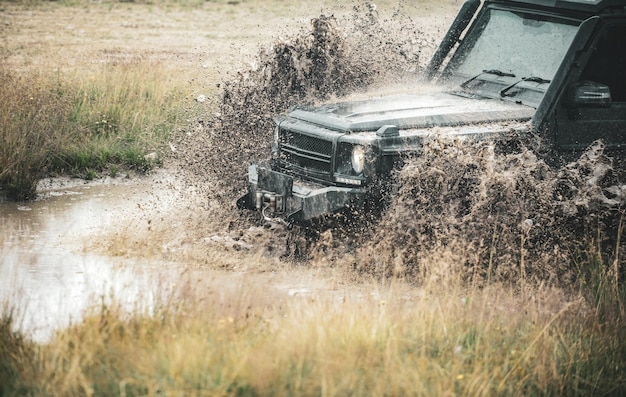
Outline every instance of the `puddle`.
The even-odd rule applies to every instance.
[[[8,302],[20,312],[22,329],[31,335],[36,340],[44,340],[50,336],[53,330],[79,318],[82,312],[93,304],[113,297],[118,302],[131,308],[153,304],[159,283],[177,270],[175,264],[151,260],[143,261],[133,258],[109,256],[89,251],[85,248],[89,242],[99,238],[119,225],[148,200],[154,199],[154,193],[147,182],[139,180],[87,184],[68,181],[55,181],[48,190],[44,188],[40,200],[24,203],[0,203],[0,295],[0,302]],[[172,201],[164,199],[173,193],[161,192],[160,205],[166,207]]]
[[[260,299],[304,299],[323,296],[340,299],[348,295],[356,297],[364,295],[353,286],[337,284],[336,280],[313,269],[299,266],[291,268],[289,264],[257,269],[254,263],[260,260],[255,250],[232,259],[237,265],[225,270],[211,264],[211,255],[228,255],[205,241],[216,232],[204,222],[189,222],[174,215],[165,218],[166,234],[162,235],[165,245],[149,227],[151,219],[183,209],[192,219],[199,215],[191,203],[195,194],[179,189],[175,177],[165,172],[159,175],[127,181],[117,180],[85,184],[70,180],[56,180],[42,184],[41,197],[37,201],[22,203],[0,202],[0,303],[7,302],[19,312],[18,327],[36,341],[48,341],[56,330],[80,319],[85,310],[112,300],[127,310],[149,310],[176,289],[177,284],[191,282],[199,293],[212,294],[227,303],[253,291]],[[147,256],[129,254],[126,248],[109,248],[111,238],[124,247],[149,240]],[[199,246],[207,264],[187,263],[186,245]]]

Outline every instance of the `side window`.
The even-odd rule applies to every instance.
[[[622,19],[609,22],[603,26],[591,48],[591,54],[576,82],[570,83],[568,90],[569,96],[560,104],[556,114],[556,126],[555,143],[560,150],[583,150],[595,140],[602,140],[608,149],[621,151],[626,150],[626,21]]]
[[[617,102],[626,102],[626,25],[613,25],[606,27],[599,38],[596,48],[581,76],[581,80],[587,80],[605,84],[609,87],[611,93],[612,101]]]

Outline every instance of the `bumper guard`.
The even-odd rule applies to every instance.
[[[312,185],[296,182],[293,177],[262,166],[253,165],[248,167],[248,192],[237,201],[237,207],[260,211],[266,219],[279,218],[292,222],[302,222],[325,214],[329,214],[344,208],[361,207],[365,196],[365,189],[330,186]]]

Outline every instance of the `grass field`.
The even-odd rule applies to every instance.
[[[263,289],[253,283],[216,291],[182,273],[154,307],[126,311],[120,304],[103,299],[74,324],[57,332],[49,341],[37,342],[19,330],[20,311],[6,304],[0,314],[0,396],[398,396],[501,396],[581,396],[626,394],[626,318],[623,289],[612,267],[590,248],[580,256],[576,282],[564,289],[520,282],[468,285],[458,273],[437,271],[445,265],[446,257],[433,258],[443,264],[421,274],[419,282],[391,277],[381,279],[341,266],[351,260],[330,255],[306,264],[330,272],[333,287],[323,294],[288,295]],[[33,198],[37,180],[45,175],[68,174],[90,179],[105,173],[114,176],[130,168],[144,171],[167,162],[173,137],[187,134],[198,119],[207,119],[215,111],[213,99],[221,93],[218,85],[255,61],[259,48],[303,27],[321,12],[350,15],[354,3],[342,0],[311,3],[279,0],[203,1],[25,1],[0,1],[0,188],[17,199]],[[233,263],[254,264],[260,273],[291,271],[294,278],[302,265],[232,249],[208,254],[206,243],[198,254],[184,256],[181,265],[233,269]],[[457,0],[403,3],[386,0],[377,3],[381,15],[398,9],[424,25],[434,37],[440,37],[460,4]],[[152,222],[153,234],[134,236],[126,245],[152,247],[180,232],[166,218],[162,225]],[[194,208],[195,228],[217,227],[202,220],[213,215]],[[156,237],[159,228],[175,230]],[[377,265],[375,254],[367,259]],[[200,94],[210,99],[198,102]],[[118,240],[128,240],[122,232]]]
[[[150,1],[146,2],[88,1],[18,1],[0,3],[0,30],[4,38],[1,48],[0,77],[0,131],[3,144],[0,150],[0,186],[12,199],[29,199],[35,196],[36,183],[43,176],[63,173],[90,179],[104,173],[117,174],[120,168],[146,170],[159,163],[167,153],[167,142],[173,132],[186,127],[185,121],[195,116],[198,106],[193,101],[200,95],[215,95],[218,83],[252,60],[261,46],[303,25],[324,10],[345,14],[352,10],[349,2],[331,1],[314,4],[278,1],[207,1]],[[403,7],[409,12],[420,14],[434,6],[429,3]],[[441,9],[449,10],[453,2],[447,2]],[[393,2],[383,3],[389,10]]]

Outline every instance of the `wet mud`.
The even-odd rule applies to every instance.
[[[78,179],[58,178],[40,182],[38,199],[30,202],[16,203],[0,203],[0,275],[0,302],[10,302],[18,308],[22,321],[21,325],[35,340],[44,340],[50,337],[54,329],[65,326],[79,318],[81,313],[92,305],[116,299],[126,308],[154,305],[159,280],[168,279],[177,270],[172,262],[127,257],[118,251],[110,252],[89,249],[114,233],[123,219],[131,219],[141,206],[148,207],[149,201],[155,198],[151,187],[139,179],[120,178],[86,183]],[[167,210],[166,195],[162,195],[160,210]],[[138,295],[142,297],[141,303],[136,299]]]

